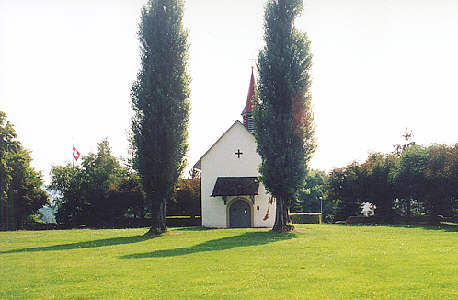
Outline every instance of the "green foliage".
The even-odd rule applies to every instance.
[[[14,222],[18,228],[23,228],[29,215],[35,213],[48,202],[48,193],[41,189],[43,182],[40,173],[36,172],[30,165],[32,159],[29,152],[24,149],[19,145],[17,152],[9,152],[7,165],[8,164],[10,171],[11,179],[8,190],[8,200],[14,207]]]
[[[107,202],[112,207],[109,215],[113,216],[112,219],[121,219],[125,216],[132,218],[134,223],[137,218],[143,219],[147,210],[147,206],[145,204],[145,196],[142,187],[140,177],[135,173],[129,173],[117,179],[115,183],[110,188],[107,193]],[[117,220],[113,220],[115,224]]]
[[[398,198],[400,199],[400,210],[407,215],[411,215],[412,202],[416,200],[421,202],[425,199],[423,198],[427,188],[424,175],[425,170],[428,158],[428,151],[426,147],[419,145],[413,145],[401,153],[399,167],[394,176],[394,180],[396,184]]]
[[[454,146],[440,145],[431,145],[427,147],[411,143],[402,149],[399,155],[378,153],[370,154],[366,161],[361,164],[354,162],[346,167],[332,170],[329,176],[328,185],[328,195],[331,202],[337,203],[337,220],[345,220],[350,216],[359,215],[359,206],[364,202],[369,202],[376,205],[375,215],[377,219],[385,222],[392,223],[396,215],[407,216],[414,215],[418,216],[426,214],[431,216],[431,223],[437,222],[436,215],[451,216],[456,215],[458,206],[457,188],[458,144]]]
[[[0,230],[7,230],[9,222],[8,217],[8,207],[7,192],[11,178],[9,169],[7,165],[7,159],[8,151],[11,147],[15,145],[14,141],[13,141],[16,136],[16,133],[14,129],[12,124],[6,119],[6,114],[0,110]]]
[[[57,223],[67,226],[75,226],[78,224],[85,224],[87,221],[87,213],[88,205],[81,188],[83,182],[84,176],[82,168],[78,166],[74,167],[69,163],[65,166],[53,166],[51,170],[51,183],[48,188],[56,194],[55,200],[58,208],[56,215],[56,219]]]
[[[393,215],[393,205],[396,198],[395,186],[392,179],[392,172],[398,165],[398,157],[392,154],[372,153],[362,165],[361,163],[361,177],[360,181],[361,187],[361,198],[366,201],[376,205],[378,216],[382,216],[387,218],[387,222]]]
[[[151,232],[159,233],[166,230],[165,218],[167,201],[172,195],[174,187],[185,166],[185,155],[188,149],[187,138],[188,134],[189,104],[188,98],[190,93],[189,86],[190,79],[187,73],[188,47],[187,39],[188,35],[182,24],[183,14],[183,1],[167,0],[150,0],[143,8],[138,34],[141,45],[141,67],[136,80],[132,87],[132,106],[134,113],[132,124],[132,144],[135,152],[134,165],[141,176],[146,197],[151,204],[153,214]]]
[[[362,194],[362,189],[360,181],[361,175],[361,168],[359,164],[354,162],[344,168],[338,168],[331,171],[329,175],[328,184],[328,199],[336,203],[337,209],[335,219],[337,221],[343,221],[350,216],[359,214],[361,203],[364,202],[361,196]]]
[[[182,227],[197,226],[201,226],[201,220],[200,216],[167,216],[166,218],[167,226],[172,227]]]
[[[65,227],[76,227],[83,225],[94,227],[109,227],[146,225],[151,219],[151,204],[146,202],[141,179],[138,174],[127,168],[122,166],[117,158],[112,155],[108,141],[104,140],[98,144],[98,152],[89,154],[81,157],[82,161],[81,166],[73,166],[69,163],[65,166],[54,166],[51,171],[52,179],[49,189],[54,192],[56,204],[58,208],[56,215],[57,222]],[[169,211],[177,215],[188,215],[193,218],[200,214],[200,178],[196,177],[192,179],[180,179],[177,187],[174,192]],[[190,222],[186,219],[185,224],[196,224],[194,221]],[[170,224],[178,224],[176,221]]]
[[[97,154],[90,153],[82,159],[82,167],[83,175],[81,188],[82,196],[87,202],[87,220],[85,224],[93,224],[95,221],[100,224],[107,223],[113,223],[113,216],[122,216],[122,211],[126,208],[121,206],[122,202],[113,203],[113,199],[109,197],[108,192],[112,186],[116,185],[119,180],[128,174],[127,169],[122,168],[118,160],[112,154],[107,140],[104,140],[98,144],[98,149]]]
[[[452,157],[450,160],[449,171],[449,176],[450,176],[449,180],[451,181],[451,185],[450,187],[452,192],[452,196],[455,200],[455,205],[454,203],[455,210],[455,214],[457,214],[458,206],[458,202],[457,204],[458,198],[458,143],[454,145],[455,146],[451,149],[451,153]]]
[[[321,213],[291,213],[290,216],[291,216],[291,220],[293,224],[321,224]]]
[[[46,192],[41,189],[42,183],[41,174],[33,169],[30,165],[32,159],[29,152],[23,148],[20,142],[15,140],[16,134],[12,124],[6,120],[6,114],[0,110],[0,230],[13,230],[23,228],[27,221],[28,217],[42,207],[48,200],[48,196]]]
[[[291,209],[291,212],[305,212],[309,213],[321,211],[321,204],[323,209],[323,222],[329,223],[333,223],[337,207],[336,202],[332,201],[328,201],[328,175],[324,171],[311,169],[307,172],[303,186],[298,192],[297,197],[297,201]]]
[[[305,178],[304,183],[300,190],[298,190],[297,201],[290,211],[299,212],[316,212],[320,211],[320,198],[325,200],[326,194],[326,186],[327,176],[324,171],[316,170],[308,170]]]
[[[82,156],[82,165],[74,167],[70,164],[53,167],[51,172],[52,180],[49,188],[57,193],[57,199],[58,211],[56,215],[57,222],[66,226],[74,227],[82,224],[97,226],[113,226],[121,222],[125,218],[125,214],[144,215],[143,204],[143,197],[139,177],[132,173],[126,168],[121,166],[119,160],[112,155],[108,141],[104,140],[98,144],[98,150],[96,154],[91,153],[86,156]]]
[[[264,27],[266,45],[260,52],[258,58],[259,82],[258,93],[259,99],[254,108],[255,134],[258,146],[257,150],[262,159],[260,169],[261,179],[267,189],[276,199],[276,221],[273,229],[280,231],[288,230],[290,221],[288,211],[295,201],[296,193],[302,186],[304,178],[306,167],[315,148],[313,118],[311,107],[310,78],[309,73],[311,66],[310,42],[305,34],[294,28],[294,20],[302,10],[302,0],[280,0],[267,2]]]
[[[169,202],[167,214],[169,215],[188,215],[193,218],[201,214],[201,191],[200,178],[196,177],[191,179],[179,179],[177,187],[175,189],[173,196],[172,201]]]
[[[453,148],[445,145],[433,145],[428,148],[428,157],[424,173],[425,180],[427,188],[424,195],[424,205],[427,212],[431,215],[453,215],[456,204],[457,198],[454,194],[456,195],[456,191],[454,191],[454,180],[453,175],[455,164],[454,166],[455,161],[458,161],[458,156],[454,157]]]

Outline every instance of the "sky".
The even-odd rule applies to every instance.
[[[309,35],[313,55],[312,84],[313,105],[318,146],[310,166],[328,171],[336,167],[342,167],[354,160],[364,161],[370,151],[391,152],[407,127],[413,131],[415,142],[423,144],[439,143],[452,144],[458,143],[458,0],[304,0],[304,11],[294,25]],[[140,67],[137,29],[144,0],[0,0],[0,109],[15,126],[19,139],[33,157],[32,165],[43,173],[45,181],[49,183],[51,165],[63,165],[72,160],[72,144],[84,155],[97,150],[97,144],[107,137],[115,156],[127,158],[129,146],[127,137],[131,121],[130,89]],[[241,115],[246,99],[251,70],[263,45],[263,19],[265,0],[187,0],[185,4],[184,25],[189,31],[190,52],[189,72],[192,79],[188,163],[191,167],[208,149]]]

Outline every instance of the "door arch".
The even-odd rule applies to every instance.
[[[253,221],[253,211],[251,203],[242,198],[236,198],[228,204],[227,208],[228,222],[228,227],[233,228],[241,228],[252,227]]]

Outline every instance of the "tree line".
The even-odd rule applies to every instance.
[[[75,166],[69,163],[64,166],[53,166],[51,172],[51,182],[49,189],[54,193],[54,202],[58,209],[56,215],[56,222],[65,227],[77,227],[83,225],[94,227],[111,227],[144,225],[151,221],[152,209],[151,203],[146,198],[141,179],[136,171],[132,169],[129,162],[124,163],[112,154],[108,140],[105,139],[98,144],[97,153],[90,153],[82,157],[82,164]],[[196,177],[189,179],[180,179],[171,196],[168,211],[169,215],[189,215],[193,216],[200,215],[200,178]]]
[[[8,121],[5,113],[0,110],[0,230],[11,230],[22,229],[29,223],[33,222],[33,214],[49,201],[47,192],[42,189],[43,182],[41,173],[36,171],[30,166],[32,158],[29,151],[25,149],[22,145],[16,138],[16,132],[12,123]]]
[[[375,214],[390,222],[395,215],[406,215],[455,216],[458,206],[458,144],[453,146],[441,145],[422,146],[413,144],[407,147],[401,152],[385,154],[381,153],[372,153],[364,163],[353,162],[345,167],[332,170],[329,175],[328,184],[328,199],[337,203],[336,220],[344,220],[350,216],[359,214],[362,203],[369,202],[375,205]]]
[[[294,21],[303,9],[303,0],[270,0],[266,4],[264,26],[265,45],[258,55],[259,85],[253,113],[258,152],[261,157],[260,178],[268,191],[276,200],[275,231],[287,232],[293,229],[289,215],[289,210],[307,210],[324,200],[324,208],[329,220],[340,220],[359,213],[362,202],[370,202],[376,206],[376,214],[389,218],[396,214],[438,214],[451,215],[456,213],[457,152],[456,147],[437,145],[426,147],[412,144],[400,145],[393,154],[374,153],[363,163],[354,162],[345,167],[332,170],[329,175],[315,171],[305,172],[316,147],[310,89],[311,85],[310,70],[313,62],[308,36],[294,27]],[[182,0],[151,0],[143,7],[138,31],[141,53],[141,66],[131,90],[131,103],[133,111],[131,141],[133,156],[130,165],[123,165],[112,155],[107,140],[100,143],[96,154],[90,154],[82,158],[82,165],[75,167],[70,165],[53,167],[51,188],[58,208],[57,221],[67,226],[86,225],[115,225],[126,220],[149,219],[151,236],[167,231],[165,220],[170,211],[190,211],[189,207],[173,200],[183,196],[193,200],[189,202],[196,203],[197,182],[178,180],[186,164],[189,112],[190,78],[188,74],[188,32],[182,24],[184,4]],[[2,116],[2,143],[0,147],[0,187],[2,224],[9,224],[13,212],[15,225],[21,223],[15,199],[31,199],[16,186],[27,186],[27,191],[39,191],[32,188],[42,184],[40,175],[33,171],[14,173],[15,168],[29,169],[30,155],[10,141],[16,136]]]

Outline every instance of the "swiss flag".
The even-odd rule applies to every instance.
[[[80,156],[80,155],[79,151],[74,147],[76,146],[73,146],[73,156],[76,162]]]

